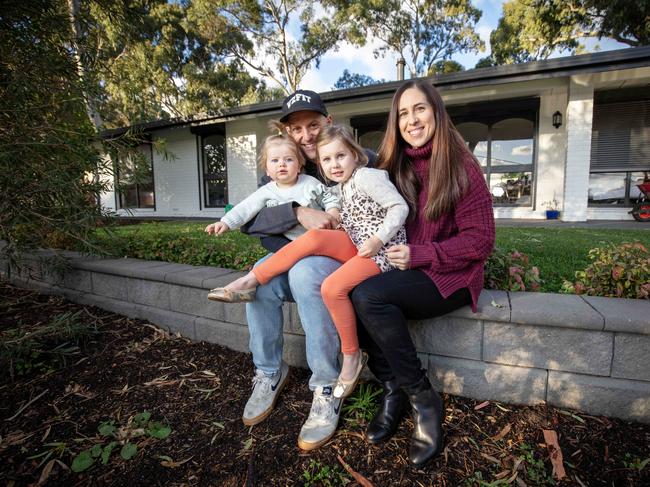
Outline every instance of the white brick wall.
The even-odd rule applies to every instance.
[[[258,134],[257,130],[259,123],[249,120],[245,122],[241,121],[234,122],[227,124],[226,138],[228,185],[228,199],[230,204],[236,204],[257,189],[258,174],[256,165],[256,158],[258,142],[262,139],[263,134]]]
[[[571,76],[569,87],[569,94],[566,115],[567,137],[567,146],[566,167],[564,185],[564,204],[562,216],[563,221],[587,221],[587,207],[591,145],[591,136],[593,113],[593,99],[594,89],[591,75]]]

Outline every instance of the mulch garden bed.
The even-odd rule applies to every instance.
[[[150,324],[0,283],[0,342],[2,377],[0,384],[0,480],[3,485],[99,485],[134,486],[146,485],[283,486],[303,485],[448,486],[526,485],[629,486],[650,485],[650,426],[545,406],[519,406],[446,395],[446,447],[443,454],[422,469],[408,464],[407,453],[412,422],[405,421],[394,438],[384,445],[370,446],[363,440],[363,432],[370,410],[368,392],[377,389],[368,386],[347,401],[335,438],[314,452],[302,452],[297,446],[297,435],[309,411],[312,396],[307,387],[308,371],[294,369],[273,414],[259,426],[247,427],[239,420],[250,391],[253,369],[251,356],[208,343],[196,343],[168,334]],[[563,460],[560,464],[558,452],[547,444],[555,431]],[[560,482],[554,478],[553,464],[562,466],[567,474]]]

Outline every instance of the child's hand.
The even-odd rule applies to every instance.
[[[386,251],[386,254],[390,263],[400,270],[405,270],[409,269],[410,263],[410,247],[407,245],[397,245],[389,247]]]
[[[206,232],[209,234],[213,234],[216,236],[218,236],[225,232],[229,230],[229,228],[227,224],[222,222],[217,222],[207,226],[204,230]]]
[[[335,221],[339,224],[334,228],[338,228],[339,225],[340,227],[340,213],[338,208],[331,208],[325,211],[337,220]]]
[[[384,243],[378,237],[372,236],[364,242],[361,246],[358,251],[358,255],[362,257],[371,257],[377,254],[382,247]]]

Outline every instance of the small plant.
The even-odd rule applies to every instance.
[[[346,416],[346,420],[357,424],[369,422],[374,416],[378,407],[377,399],[382,392],[382,390],[370,384],[364,383],[359,385],[354,393],[347,399],[346,404],[343,408],[343,412]]]
[[[530,484],[538,486],[543,485],[555,485],[555,482],[552,477],[547,473],[544,461],[540,458],[536,458],[534,448],[526,443],[522,443],[519,447],[519,452],[521,455],[522,462],[525,466],[526,478]]]
[[[475,471],[471,477],[465,479],[464,484],[465,487],[499,487],[503,486],[510,485],[509,479],[498,479],[491,482],[483,479],[483,475],[481,471]]]
[[[104,465],[108,463],[112,453],[116,448],[121,446],[119,455],[125,460],[130,460],[138,453],[138,447],[137,438],[144,436],[157,439],[165,439],[170,435],[172,430],[169,426],[157,421],[151,421],[151,412],[145,411],[130,418],[125,426],[118,428],[112,420],[102,422],[98,427],[98,437],[94,438],[95,443],[92,447],[81,452],[74,457],[71,467],[72,471],[79,473],[84,471],[91,467],[99,457]]]
[[[69,312],[56,315],[47,323],[40,323],[34,326],[20,326],[0,332],[0,365],[4,371],[8,371],[11,381],[17,376],[19,377],[34,373],[44,374],[57,369],[66,367],[70,357],[80,354],[80,347],[85,345],[90,338],[98,333],[96,326],[82,319],[81,315],[82,311],[74,313]]]
[[[564,281],[561,292],[567,293],[584,294],[595,296],[618,297],[638,299],[650,299],[650,253],[647,248],[638,242],[595,248],[589,251],[589,259],[593,262],[583,271],[577,271],[575,274],[576,282]]]
[[[317,486],[326,486],[328,487],[343,486],[347,485],[351,480],[351,479],[347,472],[337,465],[333,466],[323,465],[318,461],[311,459],[308,469],[303,472],[304,486],[306,487]]]
[[[640,473],[650,462],[650,458],[645,458],[647,459],[642,460],[638,457],[632,457],[631,453],[626,453],[624,458],[622,462],[624,466],[628,469],[637,471]]]
[[[555,211],[559,210],[559,206],[560,204],[558,200],[554,198],[552,200],[541,202],[541,206],[545,207],[548,210]]]
[[[485,271],[484,284],[486,288],[513,291],[538,291],[541,281],[538,268],[530,264],[528,256],[518,251],[506,252],[499,248],[495,248],[485,264]]]

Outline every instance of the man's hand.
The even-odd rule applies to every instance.
[[[361,246],[358,251],[358,255],[362,257],[371,257],[377,254],[384,244],[377,236],[372,236],[365,241]]]
[[[296,217],[301,225],[308,230],[313,229],[333,229],[337,227],[338,221],[334,216],[321,210],[318,210],[306,207],[295,207]]]
[[[208,233],[209,234],[213,234],[216,236],[218,236],[224,233],[229,230],[229,226],[225,223],[221,222],[216,222],[205,227],[204,231]]]
[[[339,228],[341,219],[340,218],[340,210],[337,208],[331,208],[325,211],[327,213],[335,218],[337,223],[335,228]]]
[[[410,261],[410,249],[408,245],[397,245],[389,247],[386,251],[386,254],[390,263],[397,268],[401,270],[405,270],[409,269]]]

